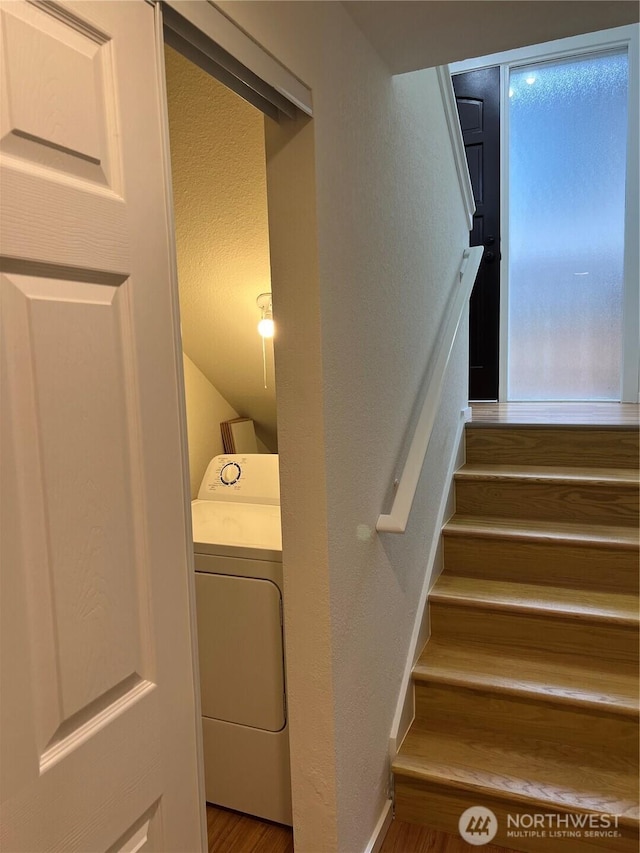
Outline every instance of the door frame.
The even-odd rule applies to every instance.
[[[173,340],[176,352],[177,382],[180,401],[179,419],[187,533],[187,542],[192,542],[189,466],[184,372],[182,368],[182,342],[174,208],[173,201],[168,108],[164,55],[164,47],[167,42],[165,28],[178,37],[186,51],[193,50],[187,57],[276,122],[282,114],[292,120],[301,115],[313,117],[311,90],[232,21],[210,3],[199,0],[144,0],[155,8],[156,68],[160,97],[166,209],[170,249],[170,278],[174,319]],[[189,590],[190,624],[197,720],[198,782],[203,807],[201,830],[203,837],[203,849],[207,849],[203,740],[201,724],[201,704],[196,606],[194,553],[192,546],[187,552],[187,567],[190,575]]]
[[[510,69],[528,64],[562,59],[583,54],[595,54],[620,48],[627,49],[629,72],[625,236],[623,297],[623,341],[620,402],[638,403],[639,399],[640,367],[638,356],[640,348],[640,296],[638,283],[640,279],[640,214],[637,188],[640,184],[640,107],[639,24],[625,26],[534,45],[449,64],[449,73],[454,74],[495,66],[500,66],[501,152],[501,180],[500,207],[502,243],[500,312],[499,401],[507,403],[508,352],[509,246],[509,159],[509,113],[508,85]]]

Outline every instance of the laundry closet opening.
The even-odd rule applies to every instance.
[[[277,335],[277,311],[273,312],[267,205],[265,115],[169,44],[164,47],[184,374],[196,583],[196,602],[206,799],[210,803],[291,825],[291,792],[285,670],[282,553],[274,352],[272,337],[259,333],[259,321],[273,319]]]
[[[166,44],[165,55],[177,261],[186,390],[191,492],[194,499],[210,458],[224,451],[220,423],[245,416],[254,423],[256,444],[239,447],[239,451],[277,453],[276,396],[272,339],[262,339],[257,328],[262,313],[256,301],[263,294],[271,294],[271,284],[263,113]]]

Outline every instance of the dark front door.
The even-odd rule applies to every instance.
[[[500,286],[500,70],[496,67],[454,75],[453,81],[476,206],[470,238],[470,246],[484,245],[485,250],[470,300],[470,349],[469,400],[496,400],[498,395]]]

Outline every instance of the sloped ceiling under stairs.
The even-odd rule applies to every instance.
[[[239,414],[254,419],[257,433],[270,450],[277,450],[275,388],[272,341],[266,341],[267,390],[264,386],[262,344],[256,328],[261,315],[255,302],[259,293],[271,291],[267,213],[264,120],[262,113],[168,46],[165,52],[183,350]]]

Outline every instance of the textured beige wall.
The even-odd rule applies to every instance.
[[[219,422],[237,417],[237,413],[187,355],[183,355],[184,372],[190,475],[191,498],[195,499],[207,466],[212,457],[224,453]]]
[[[208,463],[213,457],[224,452],[220,427],[221,421],[238,417],[238,413],[209,381],[202,372],[187,355],[183,353],[190,476],[191,498],[195,500]],[[270,453],[269,449],[257,438],[257,450],[261,453]]]
[[[443,406],[406,536],[358,538],[359,524],[372,526],[383,509],[407,427],[443,311],[468,236],[435,71],[393,78],[340,3],[222,2],[221,9],[313,89],[314,119],[296,132],[288,123],[267,133],[272,267],[281,326],[276,348],[284,546],[285,595],[296,851],[303,853],[360,853],[369,839],[389,791],[388,741],[425,569],[455,429],[466,395],[466,341],[461,337]]]
[[[277,448],[275,389],[272,342],[266,342],[268,388],[264,389],[261,340],[256,329],[260,314],[255,302],[259,293],[271,290],[267,215],[264,122],[262,114],[168,46],[165,51],[180,302],[184,351],[236,411],[255,420],[257,433],[272,451]]]

